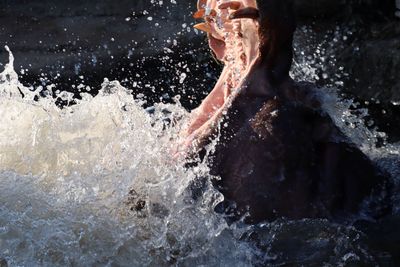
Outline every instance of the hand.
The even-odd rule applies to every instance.
[[[181,139],[177,140],[176,144],[173,146],[172,151],[171,150],[173,159],[179,161],[189,157],[198,151],[200,142],[199,143],[199,138],[196,133],[193,133]]]

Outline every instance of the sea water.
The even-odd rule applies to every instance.
[[[13,67],[14,56],[9,50],[9,62],[0,76],[0,266],[239,266],[284,265],[347,266],[353,264],[375,265],[390,258],[386,253],[370,247],[367,234],[352,226],[333,223],[326,220],[303,220],[293,221],[282,219],[275,222],[249,226],[239,221],[229,225],[222,215],[214,212],[214,207],[224,198],[212,185],[210,180],[219,178],[210,176],[206,162],[199,161],[196,167],[189,168],[181,161],[172,157],[173,143],[182,124],[188,119],[188,113],[176,99],[176,104],[157,104],[149,110],[143,107],[144,101],[140,96],[133,97],[129,89],[121,86],[118,81],[105,80],[99,93],[95,97],[83,92],[77,100],[69,92],[60,92],[55,98],[34,88],[28,88],[21,84]],[[379,165],[392,173],[395,181],[398,176],[399,148],[394,144],[387,144],[379,149],[375,145],[377,138],[384,138],[384,134],[366,129],[363,122],[366,110],[353,114],[350,110],[353,101],[340,99],[334,91],[323,90],[319,92],[324,108],[348,137]],[[61,108],[55,104],[58,99],[78,103]]]

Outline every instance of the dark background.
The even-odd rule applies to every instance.
[[[98,1],[52,0],[0,0],[0,69],[8,60],[8,54],[1,47],[8,45],[16,58],[15,67],[23,84],[34,87],[56,84],[55,90],[79,93],[78,85],[85,84],[93,95],[99,90],[104,78],[119,80],[126,87],[146,96],[149,104],[160,101],[170,101],[171,97],[180,94],[183,105],[189,109],[196,107],[212,87],[221,67],[210,55],[203,34],[196,34],[192,27],[194,21],[191,16],[195,6],[195,0],[165,0],[161,1],[141,0]],[[355,98],[361,105],[368,107],[377,126],[389,134],[389,141],[394,142],[400,140],[400,37],[400,21],[395,16],[395,0],[295,0],[295,7],[298,20],[295,49],[295,61],[312,67],[317,71],[315,81],[319,86],[337,86],[345,96]],[[296,78],[301,79],[304,71],[297,71]]]

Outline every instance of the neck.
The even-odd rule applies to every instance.
[[[293,12],[292,1],[288,0],[283,1],[269,0],[259,0],[257,3],[260,14],[260,21],[259,34],[261,42],[260,43],[260,56],[262,63],[270,74],[271,84],[278,85],[288,79],[293,57],[293,35],[296,28],[296,25]]]

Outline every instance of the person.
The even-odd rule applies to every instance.
[[[293,35],[296,28],[291,0],[250,0],[230,1],[200,0],[194,18],[205,20],[194,27],[207,33],[210,48],[225,65],[219,79],[211,92],[193,114],[189,123],[182,134],[183,153],[187,158],[194,154],[201,155],[209,141],[219,138],[208,160],[211,173],[221,178],[214,183],[226,199],[218,205],[217,210],[229,215],[234,220],[244,217],[247,224],[284,217],[292,219],[306,218],[345,218],[362,210],[374,218],[391,211],[388,174],[381,170],[347,138],[324,111],[312,85],[295,83],[289,76],[293,54]]]
[[[195,150],[200,147],[205,143],[205,139],[215,131],[224,112],[229,106],[230,101],[234,96],[243,81],[242,77],[246,77],[258,54],[258,22],[254,19],[258,14],[255,0],[232,1],[200,0],[198,3],[198,10],[194,15],[195,18],[204,18],[205,22],[196,24],[195,28],[207,33],[209,45],[215,57],[224,64],[224,68],[216,84],[210,94],[205,98],[200,106],[192,112],[190,124],[186,128],[182,135],[182,140],[180,144],[182,154],[190,153],[190,150]],[[235,14],[239,16],[248,16],[250,19],[245,20],[233,19]]]

